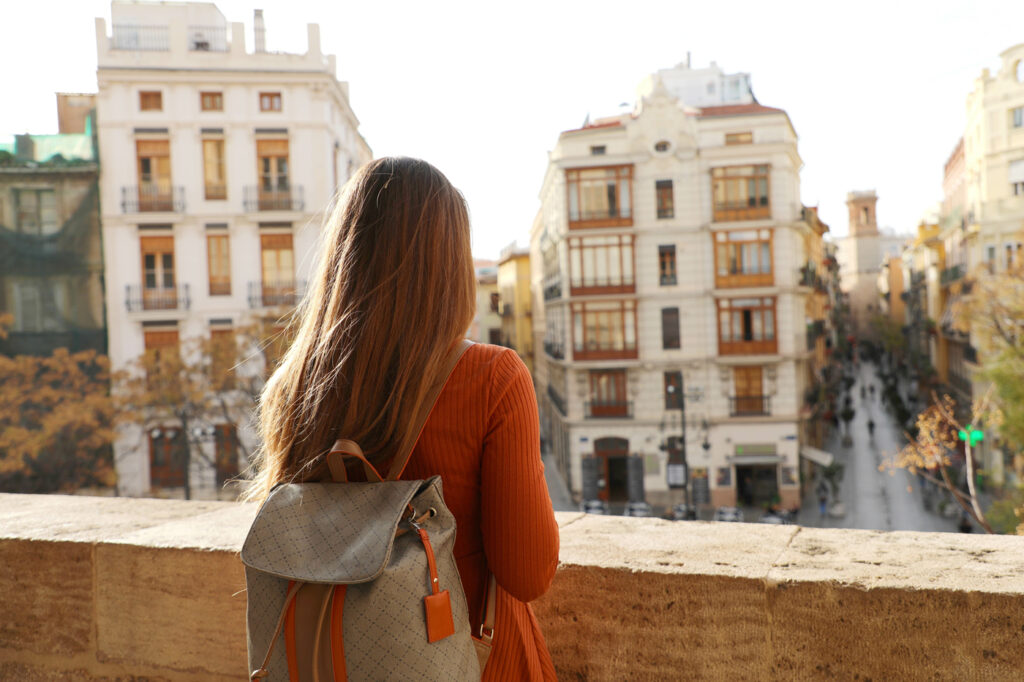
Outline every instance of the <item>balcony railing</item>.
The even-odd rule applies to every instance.
[[[583,278],[570,283],[570,293],[574,295],[593,295],[627,293],[635,293],[635,281],[633,276],[625,277]]]
[[[192,25],[188,27],[188,49],[191,51],[205,51],[224,52],[228,51],[227,30],[225,26],[210,26]]]
[[[549,384],[547,388],[547,394],[551,403],[552,403],[563,417],[567,416],[567,412],[564,398],[556,392],[554,388]]]
[[[129,24],[113,24],[112,29],[111,48],[115,50],[148,51],[170,51],[169,28],[164,26]]]
[[[736,271],[725,274],[720,274],[716,273],[715,280],[715,284],[716,288],[732,288],[772,286],[774,282],[773,272],[761,273],[751,273],[740,271]]]
[[[187,283],[169,287],[152,288],[139,285],[126,285],[126,308],[128,312],[134,312],[168,310],[188,310],[191,304],[189,287]]]
[[[825,324],[824,320],[815,320],[815,321],[807,325],[807,350],[814,350],[817,339],[825,334]]]
[[[504,303],[501,308],[500,316],[505,317],[513,317],[513,304],[509,303]]]
[[[129,213],[162,212],[181,213],[185,212],[184,188],[180,186],[174,187],[148,183],[135,186],[122,186],[122,212]]]
[[[729,400],[730,404],[730,416],[767,416],[771,414],[770,407],[770,396],[760,395],[755,396],[730,396]]]
[[[578,361],[595,360],[624,360],[637,359],[638,355],[635,341],[628,343],[624,343],[621,347],[613,348],[601,347],[595,344],[588,347],[576,346],[573,353],[573,359]]]
[[[263,211],[302,211],[304,207],[303,186],[293,186],[286,188],[265,189],[259,186],[246,186],[243,200],[245,212]]]
[[[564,359],[564,343],[544,340],[543,345],[544,351],[551,357],[557,359]]]
[[[633,414],[633,403],[630,401],[588,401],[584,403],[585,411],[585,418],[592,419],[632,418]]]
[[[941,285],[946,285],[956,281],[963,277],[963,269],[961,265],[955,265],[945,269],[941,272],[940,279]]]
[[[545,301],[560,298],[562,295],[562,289],[560,280],[544,283],[543,292],[543,297]]]
[[[777,353],[778,345],[777,340],[773,338],[764,340],[751,340],[719,341],[719,355],[756,355],[773,354]]]
[[[253,281],[248,284],[248,298],[250,309],[284,306],[294,306],[300,300],[306,286],[306,282],[292,281],[283,281],[273,282]]]
[[[227,196],[227,188],[225,184],[211,183],[206,183],[204,186],[204,196],[206,200],[226,200]]]
[[[713,208],[713,222],[726,222],[763,219],[771,218],[771,209],[770,205],[763,205],[759,206],[753,205],[749,202],[723,202],[715,204]]]

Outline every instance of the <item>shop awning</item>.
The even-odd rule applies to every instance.
[[[824,467],[832,466],[835,457],[830,453],[810,446],[805,445],[800,448],[800,455],[809,460]]]
[[[766,455],[733,455],[726,458],[732,465],[740,466],[749,465],[776,465],[783,461],[782,457],[778,455]]]

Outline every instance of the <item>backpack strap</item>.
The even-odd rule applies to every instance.
[[[439,376],[439,380],[432,386],[430,392],[426,395],[421,407],[419,415],[410,432],[416,434],[415,438],[405,452],[401,453],[393,460],[385,480],[398,480],[404,471],[421,435],[424,427],[430,415],[452,372],[464,353],[474,343],[466,339],[462,339],[450,352]]]

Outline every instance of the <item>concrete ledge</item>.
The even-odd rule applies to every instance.
[[[562,562],[552,590],[534,604],[561,679],[613,680],[632,679],[787,680],[797,679],[1020,680],[1024,675],[1024,537],[827,530],[748,524],[685,523],[561,513]],[[245,680],[244,575],[236,554],[256,508],[244,504],[50,496],[0,495],[0,601],[7,617],[0,619],[0,680]]]

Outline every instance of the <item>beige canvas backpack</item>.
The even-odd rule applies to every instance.
[[[299,682],[337,682],[341,680],[479,680],[493,636],[495,588],[492,576],[473,632],[467,603],[453,554],[456,521],[444,503],[440,476],[414,481],[398,481],[413,448],[397,456],[386,477],[380,475],[353,441],[338,440],[327,457],[332,480],[325,482],[278,484],[263,503],[242,546],[241,558],[246,567],[248,656],[252,680]],[[469,343],[464,341],[450,355],[448,365],[414,425],[417,438],[443,385]],[[354,458],[361,462],[368,482],[348,482],[344,461]]]

